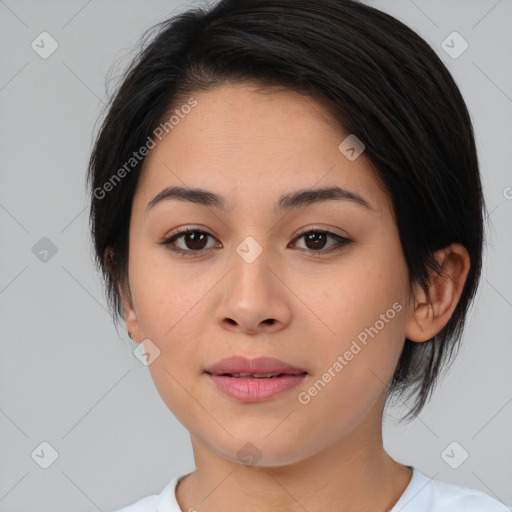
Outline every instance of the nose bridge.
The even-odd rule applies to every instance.
[[[266,295],[268,300],[275,290],[274,276],[271,270],[272,263],[271,259],[271,250],[268,245],[262,240],[262,236],[258,237],[262,243],[258,242],[255,237],[249,235],[240,242],[236,248],[232,259],[233,265],[232,280],[237,292],[243,294],[240,296],[251,300],[251,295],[258,294]]]

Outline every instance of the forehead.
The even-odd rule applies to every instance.
[[[323,106],[310,97],[282,88],[268,88],[246,83],[233,85],[223,85],[209,90],[191,94],[196,106],[180,112],[180,105],[175,106],[173,112],[181,113],[174,124],[150,152],[146,158],[137,191],[147,199],[168,185],[198,186],[229,196],[228,189],[249,201],[282,194],[290,190],[338,185],[373,198],[372,204],[384,206],[388,202],[385,194],[377,184],[364,153],[352,162],[340,151],[339,146],[350,134],[341,128]]]

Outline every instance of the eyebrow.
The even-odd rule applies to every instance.
[[[338,186],[315,189],[305,189],[282,195],[276,205],[277,211],[286,211],[291,209],[305,207],[317,203],[329,200],[343,200],[350,201],[371,210],[376,211],[369,202],[355,192],[349,191]],[[156,205],[164,201],[172,200],[185,201],[222,210],[228,210],[227,202],[224,197],[210,191],[199,188],[186,188],[178,186],[171,186],[164,189],[153,198],[148,204],[146,208],[146,214]]]

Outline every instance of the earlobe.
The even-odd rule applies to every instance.
[[[428,289],[428,296],[418,283],[415,292],[415,305],[406,328],[406,337],[412,341],[421,342],[427,341],[439,333],[448,322],[456,307],[462,293],[470,267],[470,259],[469,254],[465,247],[457,242],[436,252],[435,257],[441,267],[440,274],[432,271]]]
[[[123,312],[126,328],[130,338],[134,341],[139,343],[141,340],[139,329],[138,320],[136,312],[133,305],[133,301],[125,297],[124,293],[121,295],[123,308]]]

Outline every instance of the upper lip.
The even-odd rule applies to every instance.
[[[260,357],[251,359],[241,356],[234,356],[225,358],[206,368],[205,373],[221,375],[222,374],[235,374],[239,373],[258,374],[276,373],[295,374],[307,373],[305,369],[291,365],[273,357]]]

